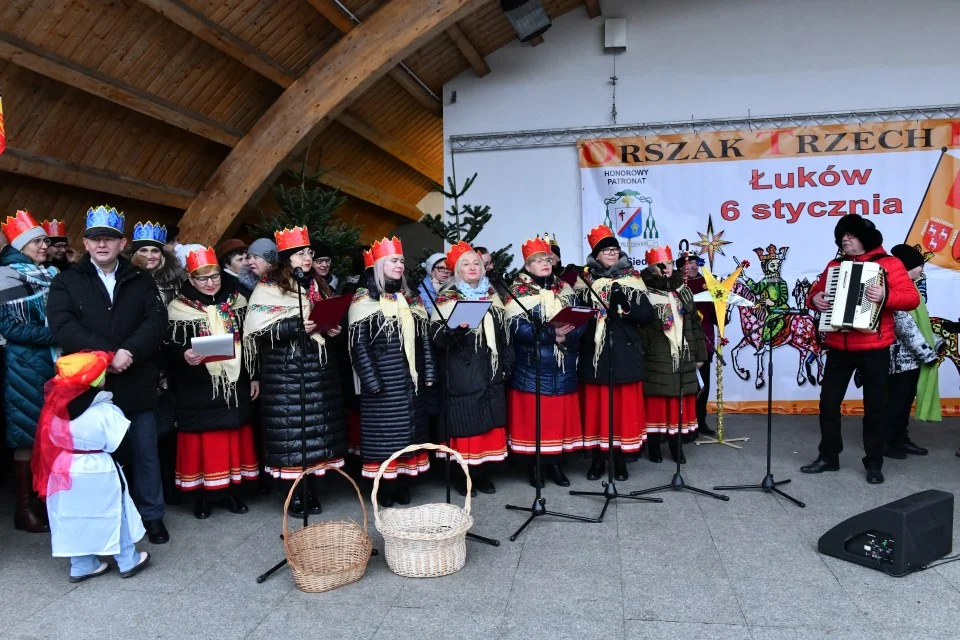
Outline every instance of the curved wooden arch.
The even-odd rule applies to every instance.
[[[221,239],[248,202],[259,196],[263,185],[276,175],[310,135],[339,114],[348,103],[350,98],[366,90],[406,56],[462,17],[479,4],[479,0],[404,0],[390,2],[346,35],[310,67],[304,75],[292,84],[239,142],[188,208],[181,221],[181,237],[191,242],[215,243]]]

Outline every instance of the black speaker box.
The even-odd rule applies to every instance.
[[[819,553],[835,557],[898,576],[910,573],[952,552],[954,494],[936,490],[926,490],[852,517],[829,530],[818,540]]]

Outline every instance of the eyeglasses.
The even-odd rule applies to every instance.
[[[328,257],[324,257],[320,258],[316,258],[315,261],[318,264],[330,264],[332,263],[332,259]]]
[[[599,252],[600,254],[613,255],[619,255],[620,251],[619,247],[608,247],[603,249]]]
[[[202,284],[206,284],[212,282],[219,282],[221,279],[221,273],[216,273],[206,276],[191,276],[197,283]]]
[[[552,265],[552,258],[536,258],[531,260],[531,264],[540,265]]]
[[[309,257],[313,258],[314,254],[313,249],[308,248],[304,248],[291,255],[302,258]]]
[[[36,238],[30,242],[38,246],[42,245],[46,247],[51,246],[51,240],[47,237]]]
[[[433,268],[436,271],[451,273],[451,270],[445,266],[437,266]]]

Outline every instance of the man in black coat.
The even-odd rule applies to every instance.
[[[116,352],[108,371],[107,389],[114,394],[113,401],[132,423],[124,441],[132,457],[131,494],[143,520],[150,542],[157,544],[168,542],[169,536],[163,524],[164,509],[158,449],[156,416],[159,348],[167,332],[167,314],[153,278],[120,255],[126,243],[122,233],[123,219],[115,210],[100,207],[89,210],[83,242],[88,253],[69,270],[58,275],[52,283],[47,307],[48,319],[55,340],[66,354],[90,349]]]

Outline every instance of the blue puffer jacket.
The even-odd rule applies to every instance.
[[[554,396],[575,393],[578,388],[577,361],[580,340],[588,325],[583,325],[567,334],[562,353],[562,364],[558,365],[554,350],[556,342],[555,328],[551,325],[546,324],[540,337],[539,347],[541,356],[541,393],[545,396]],[[524,314],[512,319],[509,324],[515,357],[511,387],[517,390],[529,393],[536,393],[536,327]],[[527,307],[534,315],[539,315],[539,305],[535,307]]]
[[[45,322],[45,305],[49,284],[42,288],[43,296],[24,302],[11,302],[0,305],[0,334],[7,340],[5,352],[4,409],[6,420],[6,444],[12,448],[32,448],[35,433],[44,397],[43,385],[54,375],[52,348],[54,343],[51,332]],[[0,268],[18,264],[33,265],[32,261],[20,252],[7,245],[0,252]]]

